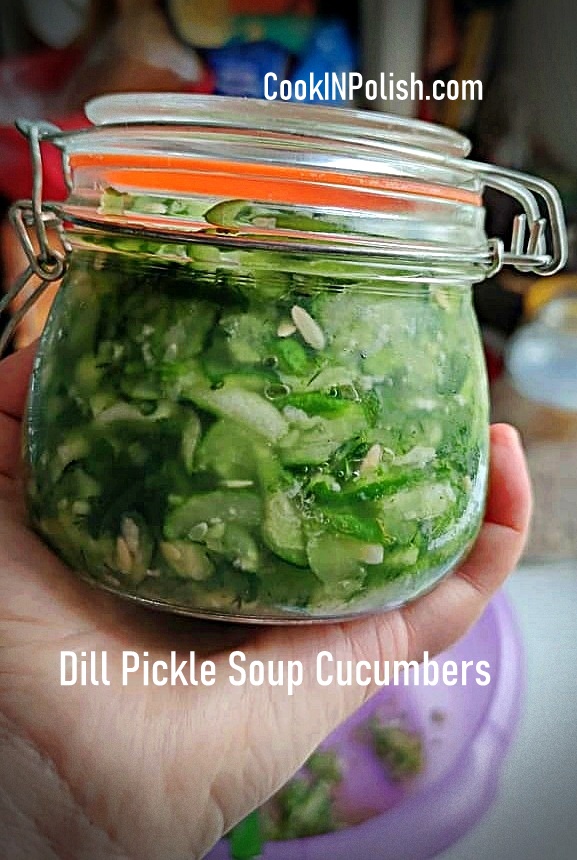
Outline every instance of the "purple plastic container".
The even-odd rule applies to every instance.
[[[467,685],[403,686],[384,688],[333,733],[322,746],[336,750],[343,763],[345,778],[339,798],[348,808],[360,811],[367,820],[334,833],[304,839],[267,843],[262,855],[263,860],[347,860],[363,857],[373,860],[423,860],[434,856],[462,837],[488,810],[496,795],[502,766],[519,720],[524,682],[524,662],[520,636],[508,599],[501,593],[494,598],[482,617],[462,640],[435,660],[441,665],[444,661],[487,660],[490,665],[491,682],[486,686],[476,685],[474,665]],[[382,765],[363,741],[359,728],[374,714],[385,719],[399,717],[405,727],[419,731],[423,739],[427,766],[420,776],[400,784],[388,779]],[[207,860],[230,860],[229,841],[221,840],[207,856]],[[444,715],[442,720],[431,718],[436,713]]]

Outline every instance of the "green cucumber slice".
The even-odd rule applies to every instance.
[[[405,487],[394,494],[380,500],[378,505],[385,523],[388,515],[396,515],[405,520],[427,521],[443,516],[456,501],[456,493],[450,483],[446,482],[424,483],[413,487]]]
[[[200,408],[220,417],[229,419],[258,434],[269,441],[277,441],[288,432],[288,424],[279,411],[268,401],[254,391],[232,387],[225,385],[219,388],[211,388],[199,368],[191,367],[187,375],[179,380],[180,396],[193,402]]]
[[[285,436],[288,430],[288,424],[279,411],[270,403],[262,397],[254,392],[240,389],[230,389],[225,387],[213,391],[209,389],[204,391],[191,392],[190,397],[198,406],[221,417],[230,419],[241,424],[246,428],[254,431],[265,439],[275,442]]]
[[[262,527],[263,538],[266,545],[277,555],[289,562],[302,567],[307,567],[307,554],[302,519],[295,504],[285,492],[280,491],[271,495],[265,500],[264,509],[264,519]]]
[[[192,496],[168,513],[164,526],[164,535],[167,540],[171,540],[187,538],[195,527],[203,523],[208,525],[213,520],[227,523],[232,521],[249,528],[258,527],[262,518],[262,504],[260,498],[255,494],[247,490],[217,490]]]
[[[334,585],[352,580],[361,581],[364,575],[364,567],[361,559],[363,543],[353,538],[326,533],[320,533],[311,535],[307,543],[307,556],[312,570],[325,584]]]
[[[311,210],[304,210],[300,207],[297,212],[293,208],[259,204],[244,200],[227,200],[214,206],[206,212],[205,217],[208,222],[217,226],[231,228],[240,228],[247,226],[259,228],[303,231],[340,233],[345,232],[355,223],[354,219],[341,217]]]
[[[244,571],[255,572],[259,571],[260,555],[257,543],[247,529],[233,522],[226,525],[220,548],[220,552],[232,563],[234,567]]]
[[[278,448],[282,462],[286,465],[320,465],[325,463],[337,452],[341,445],[352,437],[362,435],[367,429],[367,423],[364,411],[359,404],[341,401],[338,416],[331,419],[318,416],[309,416],[303,411],[287,404],[282,413],[291,421],[291,431],[280,440]]]
[[[240,424],[223,419],[214,422],[206,432],[199,446],[196,461],[199,470],[213,472],[224,480],[253,480],[256,476],[256,469],[254,453],[254,440]]]

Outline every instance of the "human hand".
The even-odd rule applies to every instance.
[[[252,628],[188,620],[145,610],[79,582],[26,525],[20,470],[20,423],[32,359],[30,348],[0,363],[0,845],[4,856],[48,860],[128,860],[189,860],[202,857],[222,834],[280,787],[298,768],[321,740],[375,691],[369,687],[318,686],[313,672],[317,652],[327,650],[338,660],[390,661],[420,659],[425,649],[432,655],[451,645],[475,621],[518,560],[526,536],[531,506],[529,481],[518,435],[504,424],[491,428],[490,488],[484,526],[467,561],[432,592],[397,611],[344,623],[317,626]],[[123,650],[147,651],[151,660],[166,659],[171,650],[210,659],[216,663],[216,684],[210,687],[144,686],[141,681],[124,686],[118,683]],[[232,647],[241,647],[249,660],[301,660],[305,670],[303,683],[290,698],[284,687],[231,686],[227,680],[228,656]],[[60,686],[60,651],[108,652],[110,686]]]

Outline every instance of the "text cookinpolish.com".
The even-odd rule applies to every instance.
[[[358,72],[340,73],[326,73],[320,77],[311,72],[308,77],[295,80],[281,79],[273,71],[264,75],[264,98],[269,101],[279,100],[285,101],[352,102],[357,94],[363,95],[366,101],[420,101],[425,100],[442,101],[446,98],[450,101],[470,101],[483,99],[483,82],[479,80],[434,80],[428,90],[423,82],[412,72],[410,79],[396,78],[393,73],[381,72],[378,78],[366,79]]]

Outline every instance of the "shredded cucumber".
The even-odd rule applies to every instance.
[[[307,567],[307,557],[303,524],[303,519],[296,506],[286,494],[280,491],[271,495],[265,502],[265,512],[262,527],[263,539],[267,546],[280,557],[299,566]]]
[[[214,245],[167,246],[138,237],[99,238],[100,250],[76,250],[42,341],[28,412],[29,506],[36,527],[68,563],[113,588],[196,611],[298,618],[364,611],[408,598],[428,587],[462,557],[473,540],[481,521],[487,462],[487,408],[483,363],[467,290],[421,283],[401,289],[377,267],[350,260],[342,263],[300,255],[219,248]],[[347,223],[308,210],[296,214],[273,207],[217,201],[205,216],[215,227],[264,226],[267,218],[289,229],[345,230]],[[157,198],[121,197],[110,191],[103,197],[103,210],[200,217],[196,204]]]

